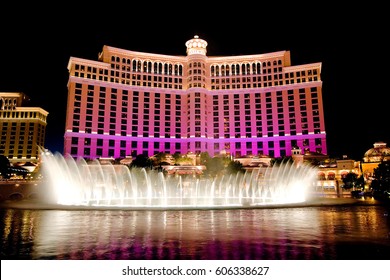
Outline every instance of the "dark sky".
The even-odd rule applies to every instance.
[[[70,3],[63,7],[39,7],[35,2],[29,7],[10,7],[8,12],[4,10],[0,22],[0,92],[23,92],[31,97],[31,106],[38,106],[48,111],[46,146],[52,151],[62,152],[68,80],[67,64],[71,56],[96,60],[104,45],[135,51],[172,55],[186,55],[185,42],[197,35],[208,42],[208,56],[248,55],[287,50],[291,51],[291,65],[322,62],[323,95],[328,152],[331,157],[346,155],[360,161],[365,153],[376,141],[384,141],[390,145],[389,113],[387,80],[389,59],[388,54],[388,22],[384,7],[331,7],[312,7],[295,5],[290,7],[280,2],[274,5],[255,7],[253,3],[240,2],[231,7],[225,2],[224,7],[209,9],[207,2],[197,6],[177,7],[160,4],[159,8],[148,2],[146,6],[131,7],[111,6],[100,6],[95,2],[92,8],[81,8]]]

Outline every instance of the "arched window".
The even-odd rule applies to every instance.
[[[325,173],[321,172],[319,172],[318,175],[318,180],[325,180],[326,176],[325,178]]]
[[[335,180],[335,173],[333,172],[329,172],[327,178],[329,180]]]
[[[183,74],[183,66],[181,65],[179,65],[179,75],[182,76]]]
[[[156,62],[154,62],[153,71],[156,75],[158,72],[158,63]]]
[[[163,65],[160,61],[158,71],[159,74],[162,74],[163,70],[162,71],[163,67]]]
[[[232,75],[236,75],[236,67],[235,66],[237,65],[233,64],[232,65]]]
[[[164,74],[168,74],[168,64],[166,64],[168,63],[164,64]]]
[[[145,60],[143,63],[143,72],[146,72],[144,73],[149,72],[146,70],[148,70],[147,66],[147,62]]]
[[[226,65],[225,68],[226,66],[225,73],[226,76],[230,76],[230,65]]]
[[[246,65],[246,74],[251,74],[250,68],[250,64],[248,62]]]
[[[221,65],[221,76],[225,76],[225,65]]]
[[[132,71],[135,72],[137,71],[137,61],[135,60],[133,60],[132,65]]]
[[[257,74],[257,70],[256,63],[253,63],[252,66],[252,72],[253,74]]]

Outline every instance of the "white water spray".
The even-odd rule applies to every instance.
[[[58,205],[77,206],[137,208],[208,208],[253,207],[261,205],[275,205],[305,202],[309,188],[312,187],[317,175],[316,169],[310,166],[303,165],[299,166],[289,162],[274,167],[260,168],[249,172],[226,175],[214,178],[207,178],[188,176],[169,176],[157,171],[138,168],[130,169],[124,165],[102,164],[96,160],[89,163],[82,159],[76,160],[70,157],[65,157],[58,153],[45,152],[42,156],[42,164],[47,183],[52,193],[51,201]]]

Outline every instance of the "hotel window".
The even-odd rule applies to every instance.
[[[109,157],[113,157],[114,155],[114,150],[113,149],[109,149],[108,151],[108,155]]]

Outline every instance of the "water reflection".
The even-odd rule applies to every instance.
[[[36,210],[24,210],[0,209],[2,237],[0,248],[2,259],[238,259],[242,260],[249,259],[390,259],[390,226],[387,209],[381,206],[352,206],[338,207],[314,207],[292,208],[226,210],[147,211],[114,211],[98,210],[94,211]]]

